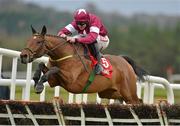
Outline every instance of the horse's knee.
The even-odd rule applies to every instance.
[[[36,70],[34,74],[35,79],[36,78],[40,78],[41,72],[42,71]]]
[[[41,70],[45,68],[43,67],[46,67],[44,62],[40,62],[42,63],[39,63],[39,67]]]
[[[52,74],[54,74],[60,72],[60,69],[57,67],[52,67],[50,70]]]
[[[46,77],[48,78],[52,75],[54,75],[58,73],[59,72],[60,72],[59,68],[57,67],[52,67],[48,70],[50,71],[47,71],[44,75],[48,76]]]
[[[35,80],[35,84],[39,81],[41,74],[41,70],[37,69],[34,74],[33,77],[34,82]]]
[[[38,64],[38,67],[35,72],[33,78],[35,80],[39,80],[41,75],[41,73],[43,69],[45,66],[46,65],[42,62]]]

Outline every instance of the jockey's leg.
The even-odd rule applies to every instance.
[[[98,43],[96,41],[90,44],[88,44],[88,49],[89,47],[90,52],[93,56],[94,57],[95,57],[98,62],[95,67],[95,70],[96,74],[101,74],[101,71],[103,71],[103,68],[101,64],[100,63],[101,58],[102,56],[98,47]]]
[[[52,67],[48,70],[50,71],[48,71],[41,77],[39,83],[38,81],[38,85],[37,83],[35,87],[36,93],[41,93],[43,91],[44,87],[43,83],[47,81],[48,81],[48,80],[50,76],[50,75],[58,73],[60,71],[58,67]]]

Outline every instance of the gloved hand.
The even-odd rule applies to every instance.
[[[66,38],[68,36],[65,34],[60,34],[59,36],[63,38]]]
[[[66,39],[67,41],[71,43],[75,43],[76,41],[74,37],[67,36]]]

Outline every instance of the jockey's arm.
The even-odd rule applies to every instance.
[[[96,42],[96,40],[98,36],[98,34],[94,32],[90,32],[86,37],[78,38],[75,39],[76,43],[77,42],[88,44],[93,43],[95,40]]]
[[[66,29],[65,28],[63,29],[60,31],[59,31],[57,35],[62,37],[62,35],[71,35],[72,33]]]
[[[68,35],[72,35],[72,33],[73,33],[76,31],[75,26],[75,21],[72,21],[72,22],[63,28],[58,32],[58,36],[61,36],[63,34]]]

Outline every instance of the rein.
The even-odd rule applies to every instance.
[[[50,52],[51,52],[59,47],[60,47],[64,46],[67,42],[65,40],[65,42],[57,44],[55,47],[49,50],[48,48],[48,52],[47,50],[46,54]],[[45,40],[45,42],[51,43],[49,41]],[[46,46],[46,48],[47,48],[47,47]]]
[[[74,45],[75,44],[72,44],[74,49],[76,52],[84,67],[87,72],[89,73],[89,71],[86,65],[81,57],[78,52]]]
[[[81,61],[86,71],[89,73],[89,71],[86,65],[81,57],[78,52],[73,42],[72,45],[77,55]],[[74,57],[72,56],[74,55],[70,55],[66,56],[62,58],[55,60],[54,60],[50,58],[49,57],[50,61],[55,62],[57,62],[62,61],[66,59]],[[61,44],[57,44],[57,46],[56,46],[50,50],[48,50],[46,54],[49,52],[51,52],[59,47],[60,47],[64,46],[67,42],[66,41]],[[46,40],[46,42],[50,43],[50,42]],[[46,46],[46,48],[47,48],[47,47]]]
[[[46,43],[52,44],[51,43],[49,40],[48,42],[46,38],[45,40],[45,36],[41,36],[41,35],[39,36],[43,37],[44,41],[43,43],[38,49],[43,47],[45,44],[45,47],[46,49],[44,54],[52,53],[53,55],[53,51],[58,48],[61,47],[61,48],[67,44],[69,42],[65,41],[62,43],[58,43],[58,44],[53,47],[55,48],[49,49],[47,44]],[[86,65],[81,57],[78,52],[78,51],[73,43],[72,44],[73,49],[74,47],[75,52],[81,61],[86,71],[89,73],[88,69]],[[63,57],[55,60],[49,57],[49,60],[53,62],[57,62],[65,60],[69,58],[71,58],[75,55],[69,55],[64,57]],[[35,51],[32,50],[34,49],[29,48],[25,48],[23,49],[27,50],[34,55],[34,53],[35,55],[37,50]],[[52,37],[58,37],[56,36],[49,36]],[[40,35],[38,34],[34,34],[38,36]]]
[[[28,48],[24,48],[24,50],[28,50],[29,51],[33,54],[36,52],[31,50],[33,49]]]

